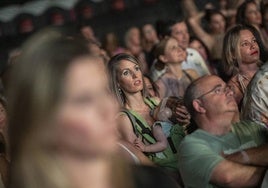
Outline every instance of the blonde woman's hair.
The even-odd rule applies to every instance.
[[[96,64],[101,62],[101,58],[90,55],[86,45],[74,39],[69,39],[54,30],[45,30],[33,36],[23,45],[21,54],[18,58],[18,62],[12,67],[11,78],[8,89],[8,97],[9,127],[10,147],[12,164],[11,169],[11,173],[10,188],[49,188],[66,188],[73,187],[62,164],[57,151],[57,137],[56,133],[57,125],[55,121],[55,116],[59,105],[63,98],[63,88],[67,69],[78,58],[88,57],[91,62]]]

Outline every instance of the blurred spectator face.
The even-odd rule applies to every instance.
[[[129,35],[129,39],[132,44],[136,45],[140,45],[140,32],[138,28],[132,28],[130,31]]]
[[[208,58],[208,56],[204,46],[197,40],[192,40],[194,41],[190,42],[189,47],[194,49],[198,51],[204,60],[207,60]]]
[[[254,25],[260,25],[262,21],[261,13],[260,12],[256,4],[252,3],[249,3],[247,7],[245,12],[245,16],[247,20],[248,23]]]
[[[239,49],[240,49],[241,62],[248,64],[250,64],[255,63],[259,61],[260,57],[259,47],[255,37],[254,36],[249,30],[241,30],[240,33]]]
[[[176,24],[172,26],[171,31],[171,36],[175,38],[179,43],[180,46],[184,49],[186,49],[188,47],[189,43],[189,34],[188,29],[185,23],[186,22],[179,22],[181,23],[176,23]]]
[[[157,96],[156,92],[155,92],[152,84],[148,78],[146,77],[144,77],[144,83],[147,89],[147,91],[150,97],[156,97]]]
[[[163,57],[166,59],[166,62],[176,63],[180,63],[186,60],[187,54],[185,50],[181,48],[177,40],[173,38],[170,38],[167,43],[166,47],[165,48],[165,52]]]
[[[143,35],[146,41],[150,42],[154,42],[158,41],[157,35],[155,30],[153,26],[151,24],[148,24],[144,25],[142,29]]]
[[[219,34],[224,33],[225,29],[225,19],[221,16],[223,15],[217,14],[213,14],[210,21],[210,28],[212,32],[212,33],[217,34]]]
[[[81,28],[81,32],[83,36],[87,39],[91,40],[95,40],[96,39],[95,36],[93,29],[89,26],[85,26]]]
[[[64,88],[64,95],[62,103],[59,108],[58,119],[60,133],[59,138],[61,145],[64,147],[70,148],[77,152],[89,153],[95,155],[102,155],[105,153],[114,151],[116,144],[116,127],[115,118],[117,111],[117,106],[108,88],[108,79],[102,62],[89,62],[93,60],[86,58],[82,58],[74,61],[67,71]]]
[[[114,49],[115,50],[116,47],[118,47],[118,42],[116,37],[114,33],[109,33],[107,34],[106,35],[105,42],[107,50],[109,50],[111,53]]]
[[[219,0],[220,9],[221,8],[227,8],[228,3],[227,0]]]
[[[3,130],[5,128],[7,121],[7,114],[5,108],[4,107],[0,102],[0,130]]]

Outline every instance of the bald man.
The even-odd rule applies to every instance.
[[[254,158],[254,153],[248,148],[259,149],[260,157],[264,157],[267,153],[267,146],[259,148],[256,147],[266,143],[267,134],[266,129],[252,122],[240,122],[232,125],[232,119],[238,111],[238,107],[234,98],[232,89],[222,80],[216,76],[204,76],[193,82],[187,89],[185,95],[185,104],[188,110],[191,114],[197,125],[197,129],[182,141],[179,150],[179,167],[182,178],[186,187],[200,187],[204,188],[217,187],[256,187],[261,184],[267,165],[266,160],[262,163]]]

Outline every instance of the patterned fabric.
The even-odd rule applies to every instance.
[[[259,70],[255,75],[252,80],[248,86],[248,88],[244,96],[243,103],[241,110],[241,118],[250,120],[255,121],[259,123],[268,127],[268,65],[266,62]]]
[[[161,97],[163,98],[173,96],[180,97],[184,96],[185,91],[186,89],[192,81],[192,79],[189,74],[185,71],[183,71],[183,75],[180,79],[176,79],[174,78],[168,77],[164,75],[161,77],[160,78],[165,87],[165,92],[164,96]]]
[[[230,86],[234,87],[235,91],[235,98],[238,104],[240,104],[241,101],[243,97],[247,87],[250,81],[250,78],[246,77],[246,76],[239,73],[234,76],[228,81],[228,85],[232,85]]]

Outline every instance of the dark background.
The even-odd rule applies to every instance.
[[[174,19],[182,16],[183,9],[180,5],[180,0],[157,0],[153,3],[144,3],[144,0],[124,0],[127,5],[124,10],[114,10],[111,5],[114,0],[105,0],[96,6],[89,0],[87,0],[92,3],[92,7],[95,9],[94,15],[89,19],[83,21],[92,26],[98,39],[101,41],[105,33],[110,32],[115,32],[122,46],[123,46],[123,41],[124,35],[127,29],[132,26],[140,27],[147,23],[155,24],[156,20]],[[44,13],[45,14],[34,18],[36,26],[33,32],[20,34],[17,30],[17,24],[16,19],[10,23],[3,23],[6,28],[4,35],[0,36],[0,73],[2,72],[6,64],[8,55],[12,49],[19,47],[31,34],[49,25],[47,22],[48,14]],[[67,21],[63,25],[59,26],[68,32],[73,33],[78,32],[78,26],[81,21],[77,13],[75,19]],[[19,5],[23,6],[24,3],[31,1],[29,0],[0,0],[0,8],[12,5]],[[217,6],[217,1],[200,0],[196,0],[197,7],[202,9],[206,3],[211,2]],[[98,7],[100,4],[103,7]]]

